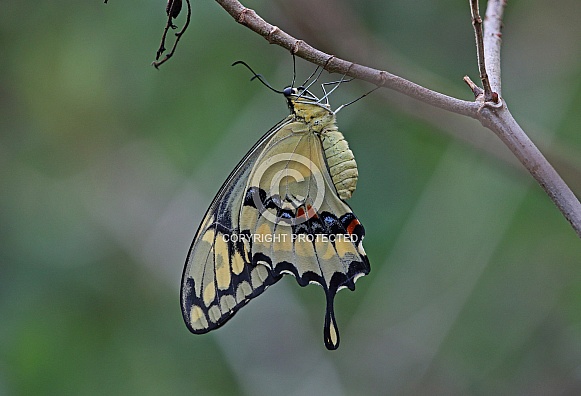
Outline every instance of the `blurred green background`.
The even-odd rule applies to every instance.
[[[532,395],[581,393],[581,244],[568,223],[497,138],[473,120],[427,107],[384,89],[341,111],[338,124],[348,139],[359,164],[360,182],[350,204],[367,228],[365,244],[373,272],[358,282],[356,292],[341,291],[335,303],[343,343],[335,352],[325,350],[322,337],[324,294],[318,287],[300,288],[294,279],[286,278],[253,302],[222,329],[203,336],[190,335],[182,321],[179,304],[179,285],[184,258],[204,211],[233,166],[265,131],[288,114],[284,100],[250,78],[248,70],[229,67],[234,60],[245,60],[279,89],[290,82],[293,64],[288,53],[234,22],[213,0],[193,0],[193,20],[173,59],[156,71],[151,65],[165,22],[165,1],[6,1],[0,13],[0,395],[127,394],[263,395],[488,394]],[[473,96],[461,80],[465,73],[478,80],[468,1],[254,0],[245,3],[275,25],[329,53],[402,75],[428,87],[468,100]],[[503,38],[503,94],[515,116],[579,196],[581,192],[581,103],[580,2],[509,1]],[[371,89],[366,83],[343,84],[331,100],[335,108]],[[314,67],[299,60],[299,76],[306,77]]]

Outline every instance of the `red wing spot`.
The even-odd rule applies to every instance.
[[[357,226],[361,224],[360,223],[357,219],[353,219],[349,224],[347,228],[347,231],[350,235],[353,234],[354,231]]]
[[[303,217],[305,213],[303,207],[299,207],[297,211],[296,217],[301,218],[299,217]]]
[[[318,216],[315,210],[311,205],[307,205],[307,214],[309,219],[312,218],[318,218]]]

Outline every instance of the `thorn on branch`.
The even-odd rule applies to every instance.
[[[478,86],[471,80],[469,76],[464,76],[463,81],[469,86],[473,93],[475,98],[476,99],[484,93],[484,90]]]

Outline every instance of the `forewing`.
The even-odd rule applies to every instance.
[[[198,230],[190,248],[182,277],[181,294],[182,313],[186,324],[193,333],[202,334],[221,326],[252,298],[260,294],[270,285],[281,278],[264,265],[251,265],[251,242],[248,237],[248,232],[241,231],[239,224],[240,213],[245,199],[245,192],[249,174],[263,151],[284,125],[291,121],[286,119],[266,133],[263,137],[245,156],[225,182],[211,204]]]

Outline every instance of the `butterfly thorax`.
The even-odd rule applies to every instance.
[[[314,132],[319,133],[326,127],[335,125],[336,121],[335,115],[327,105],[309,102],[303,98],[298,98],[293,96],[289,98],[289,106],[295,117],[306,124]]]

